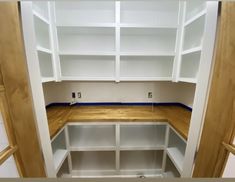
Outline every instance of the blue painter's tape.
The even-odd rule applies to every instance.
[[[192,111],[192,108],[181,103],[174,102],[164,103],[159,103],[153,102],[155,103],[137,102],[130,103],[116,102],[94,102],[86,103],[88,102],[84,102],[82,103],[77,103],[71,106],[71,107],[74,106],[153,106],[151,105],[158,106],[179,106],[184,108],[190,111]],[[45,107],[47,108],[55,106],[70,106],[70,103],[52,103],[48,105]]]

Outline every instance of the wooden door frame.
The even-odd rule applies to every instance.
[[[207,108],[205,115],[204,125],[202,133],[197,157],[196,158],[193,177],[221,177],[228,156],[228,152],[225,148],[222,143],[231,143],[234,137],[235,131],[235,73],[235,61],[234,63],[235,53],[235,2],[221,2],[221,9],[219,27],[217,35],[217,41],[215,55],[215,62],[211,85]]]
[[[19,153],[22,160],[21,166],[24,170],[22,174],[23,177],[46,177],[44,161],[39,139],[38,134],[32,99],[31,87],[29,81],[29,76],[28,72],[22,33],[19,6],[18,2],[0,2],[0,21],[1,25],[0,32],[0,63],[2,80],[5,90],[6,99],[8,104],[9,114],[12,121],[12,125]]]

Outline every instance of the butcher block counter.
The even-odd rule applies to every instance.
[[[48,121],[50,136],[51,138],[56,135],[56,134],[66,123],[71,122],[123,122],[136,122],[141,121],[152,122],[156,121],[157,122],[168,122],[181,136],[187,140],[188,134],[191,115],[191,111],[188,110],[180,106],[153,106],[155,107],[149,106],[79,106],[52,106],[47,109],[47,113]]]

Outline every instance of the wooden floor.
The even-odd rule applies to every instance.
[[[155,107],[147,106],[72,106],[74,107],[66,106],[54,106],[47,109],[48,122],[49,126],[50,134],[51,138],[56,135],[57,132],[68,122],[79,122],[106,121],[133,122],[142,121],[146,121],[169,122],[186,140],[188,136],[189,125],[191,116],[191,112],[179,106],[153,106]]]

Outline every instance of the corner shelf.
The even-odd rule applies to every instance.
[[[195,78],[184,78],[180,77],[179,80],[179,81],[188,83],[192,83],[196,84],[197,83],[197,79]]]
[[[188,20],[184,23],[184,27],[185,27],[192,23],[201,17],[205,15],[206,15],[207,10],[206,12],[206,10],[203,10]]]
[[[35,11],[33,11],[33,15],[45,23],[49,26],[49,20],[48,20],[37,12]]]
[[[84,52],[86,51],[81,52],[75,51],[60,51],[59,54],[61,56],[115,56],[115,52],[100,52],[102,51],[96,52],[88,51]]]
[[[166,51],[156,52],[158,51],[154,52],[146,52],[148,51],[144,52],[133,52],[129,51],[131,52],[120,52],[120,56],[143,56],[150,57],[148,56],[160,57],[162,56],[171,57],[175,56],[175,52]]]
[[[52,51],[49,49],[45,48],[41,46],[37,46],[37,51],[44,52],[45,53],[52,54]]]
[[[120,28],[149,28],[164,29],[173,29],[177,30],[178,26],[169,26],[171,25],[166,26],[162,25],[162,26],[155,24],[146,24],[130,23],[121,23],[119,24]]]
[[[83,27],[86,28],[84,27],[91,28],[113,28],[111,27],[115,28],[115,23],[77,23],[75,24],[57,24],[56,27],[59,28],[67,27],[68,28],[72,28],[70,29],[75,28]]]
[[[192,48],[191,48],[187,50],[185,50],[182,52],[182,56],[183,55],[189,54],[202,51],[202,47],[200,46]]]
[[[68,155],[68,151],[66,150],[59,149],[61,150],[56,150],[56,151],[53,156],[54,160],[54,165],[57,172],[58,172],[63,163]]]
[[[53,77],[42,77],[42,83],[50,82],[55,81],[55,78]]]
[[[120,81],[172,81],[172,77],[120,77]]]
[[[167,148],[167,153],[169,157],[174,164],[177,169],[179,172],[180,173],[182,172],[184,157],[180,151],[176,148],[172,147],[173,148]]]

